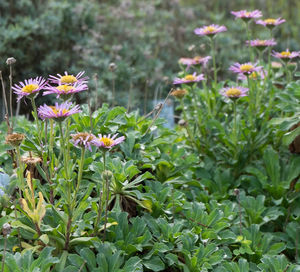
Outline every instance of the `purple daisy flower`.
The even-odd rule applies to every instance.
[[[197,56],[193,58],[180,58],[179,61],[180,64],[187,65],[187,70],[190,66],[195,65],[203,64],[203,66],[206,66],[208,61],[211,59],[211,56],[201,57],[202,56]]]
[[[256,21],[256,24],[258,24],[262,25],[266,27],[272,28],[276,26],[285,22],[287,20],[279,18],[275,19],[271,18],[267,18],[269,19],[261,20]]]
[[[76,83],[87,83],[88,77],[83,77],[84,71],[79,72],[76,76],[72,75],[69,75],[68,72],[65,71],[65,75],[57,74],[57,76],[50,75],[49,77],[49,81],[58,85],[73,85]]]
[[[55,106],[49,106],[44,104],[44,105],[39,107],[38,110],[38,114],[41,119],[52,118],[56,120],[57,121],[62,121],[67,117],[71,115],[76,113],[81,112],[80,107],[79,105],[74,106],[71,110],[70,108],[72,104],[71,102],[65,102],[61,104],[55,103]]]
[[[262,66],[256,66],[256,64],[253,64],[250,62],[242,64],[238,63],[235,63],[231,66],[230,66],[229,70],[235,73],[242,74],[248,74],[248,75],[255,71],[257,72],[261,70],[262,68]]]
[[[77,82],[73,85],[68,85],[64,84],[64,85],[53,86],[47,85],[45,89],[48,90],[44,92],[43,95],[53,94],[57,94],[57,98],[59,98],[61,96],[68,99],[72,94],[80,92],[88,89],[88,88],[87,84],[78,82]]]
[[[239,11],[231,11],[231,15],[232,14],[237,18],[235,19],[240,18],[246,21],[250,20],[254,18],[258,18],[262,17],[262,12],[258,10],[250,11],[250,12],[246,10],[241,10]]]
[[[278,52],[274,51],[272,52],[272,56],[273,56],[280,59],[284,60],[288,60],[288,61],[292,59],[300,56],[300,51],[296,51],[290,52],[289,49],[286,49],[286,51]]]
[[[87,148],[91,151],[92,151],[91,147],[93,139],[94,141],[96,137],[93,134],[81,132],[82,133],[72,134],[71,135],[73,142],[73,144],[78,147],[83,147]]]
[[[213,24],[212,25],[206,26],[200,28],[196,28],[194,31],[195,34],[201,36],[213,36],[218,33],[227,31],[227,28],[225,26],[221,26]]]
[[[183,78],[175,78],[173,82],[173,84],[182,84],[193,83],[201,81],[205,79],[203,74],[196,75],[196,73],[192,73],[194,74],[189,74],[187,75]]]
[[[273,38],[269,40],[263,40],[255,39],[257,40],[246,41],[246,44],[252,46],[250,47],[255,47],[259,49],[260,50],[262,50],[269,46],[275,46],[277,44],[275,40]]]
[[[245,96],[247,96],[247,91],[248,93],[249,89],[241,86],[237,86],[235,87],[231,87],[223,88],[220,92],[220,94],[229,98],[237,98]]]
[[[249,76],[249,78],[253,80],[264,79],[266,77],[267,73],[268,72],[262,69],[261,70],[257,72],[257,71],[252,72]],[[247,80],[247,77],[243,74],[238,74],[238,80]]]
[[[117,134],[116,134],[111,137],[111,134],[107,135],[108,136],[100,134],[99,133],[98,138],[95,138],[92,142],[92,144],[98,147],[108,149],[112,148],[114,146],[119,144],[125,140],[125,137],[123,136],[116,138],[119,135]]]
[[[36,77],[35,79],[31,79],[33,78],[23,81],[25,82],[19,82],[19,85],[15,84],[12,88],[13,89],[15,94],[17,94],[17,102],[24,97],[32,98],[35,97],[40,90],[44,88],[47,83],[46,79],[45,79],[41,77]]]

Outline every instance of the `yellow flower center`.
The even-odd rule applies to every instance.
[[[276,23],[276,19],[275,19],[267,18],[269,19],[265,19],[264,22],[267,24],[274,25]]]
[[[71,75],[64,75],[66,76],[62,76],[60,80],[62,82],[60,83],[71,84],[75,84],[73,83],[77,82],[77,78],[75,76]]]
[[[251,73],[249,77],[249,78],[253,79],[257,79],[258,75],[258,73],[254,71],[254,72]]]
[[[188,81],[193,81],[197,78],[193,75],[189,74],[190,75],[187,75],[183,78]]]
[[[237,97],[241,95],[241,91],[239,89],[235,88],[230,88],[230,89],[226,91],[226,95],[230,97]]]
[[[103,142],[103,144],[107,147],[111,146],[114,142],[115,141],[110,138],[104,137],[103,137],[99,140]]]
[[[216,29],[216,28],[212,26],[207,26],[206,28],[205,26],[204,32],[212,33],[217,30]]]
[[[243,72],[247,72],[251,71],[254,67],[253,65],[248,64],[244,64],[240,66],[240,70]]]
[[[59,91],[67,93],[73,89],[73,87],[68,85],[60,85],[55,88],[59,90]]]
[[[288,57],[292,54],[288,51],[284,51],[280,53],[282,57]]]
[[[50,106],[50,107],[55,115],[58,115],[59,111],[59,109],[58,109],[54,106]],[[66,109],[63,109],[62,112],[63,115],[67,113],[68,112],[70,111]]]
[[[34,91],[40,87],[36,84],[30,84],[28,85],[27,85],[22,88],[22,92],[28,93],[30,94]]]

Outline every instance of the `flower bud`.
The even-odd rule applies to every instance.
[[[3,223],[2,232],[4,237],[5,237],[11,233],[11,225],[9,223],[5,223],[4,225]]]
[[[109,64],[109,69],[112,73],[113,72],[116,70],[117,66],[114,62],[113,62]]]

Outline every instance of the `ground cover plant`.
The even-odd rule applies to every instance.
[[[82,70],[75,73],[65,72],[46,78],[39,76],[13,83],[12,68],[17,64],[14,58],[6,59],[10,72],[8,89],[2,83],[5,102],[6,121],[1,124],[0,162],[1,228],[1,271],[222,271],[300,271],[299,258],[300,210],[299,159],[299,119],[300,81],[298,81],[297,63],[300,51],[292,50],[276,51],[280,40],[274,40],[274,34],[286,19],[263,17],[262,11],[232,11],[232,21],[247,33],[247,40],[240,40],[240,46],[245,49],[246,61],[236,58],[226,68],[235,80],[219,80],[220,70],[217,65],[219,38],[231,31],[227,26],[214,24],[196,27],[194,34],[209,45],[206,56],[182,57],[179,61],[180,70],[173,81],[173,86],[164,103],[159,104],[149,114],[142,116],[136,111],[128,111],[122,107],[110,107],[107,103],[94,110],[90,100],[85,104],[76,104],[76,96],[83,92],[92,97],[89,77]],[[175,130],[166,129],[158,115],[170,97],[176,98],[178,123]],[[12,91],[17,96],[17,100],[32,108],[32,122],[21,116],[15,117],[12,105]],[[251,30],[256,23],[268,34],[268,39],[260,40]],[[37,96],[50,96],[53,104],[36,105]]]

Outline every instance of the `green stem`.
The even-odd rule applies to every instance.
[[[79,167],[78,177],[76,189],[74,199],[75,202],[76,200],[76,194],[78,193],[80,186],[80,185],[82,178],[83,169],[85,154],[85,147],[83,147],[85,146],[81,147],[81,157]]]
[[[246,26],[247,37],[249,42],[249,53],[251,62],[255,61],[254,60],[253,56],[252,47],[250,45],[251,37],[250,28],[249,30],[249,25],[251,21],[247,21],[249,22],[245,22]]]
[[[31,100],[31,102],[33,109],[34,113],[34,117],[36,124],[38,132],[38,136],[37,134],[38,138],[40,144],[41,142],[41,133],[40,124],[38,118],[37,108],[35,103],[35,99],[33,98],[29,99]]]
[[[66,178],[69,185],[68,165],[67,154],[66,150],[65,141],[64,134],[63,136],[62,122],[58,122],[60,131],[61,146],[62,144],[61,148],[63,151],[64,166]]]
[[[2,267],[1,272],[4,272],[5,262],[6,253],[7,245],[7,235],[5,235],[4,240],[4,246],[2,260]]]
[[[213,64],[214,76],[214,82],[216,88],[217,82],[217,72],[216,63],[215,50],[215,46],[213,38],[210,38],[211,47],[212,55]]]
[[[103,155],[104,166],[105,180],[106,191],[105,208],[105,220],[104,227],[103,242],[105,241],[106,235],[106,227],[107,223],[108,207],[109,191],[109,183],[106,171],[106,153],[104,150]]]
[[[25,187],[23,175],[24,170],[23,169],[23,164],[21,159],[20,148],[19,146],[16,146],[16,154],[18,167],[17,171],[19,180],[19,187],[21,187],[21,190],[19,190],[20,197],[22,197],[21,192],[22,189],[23,191]]]

